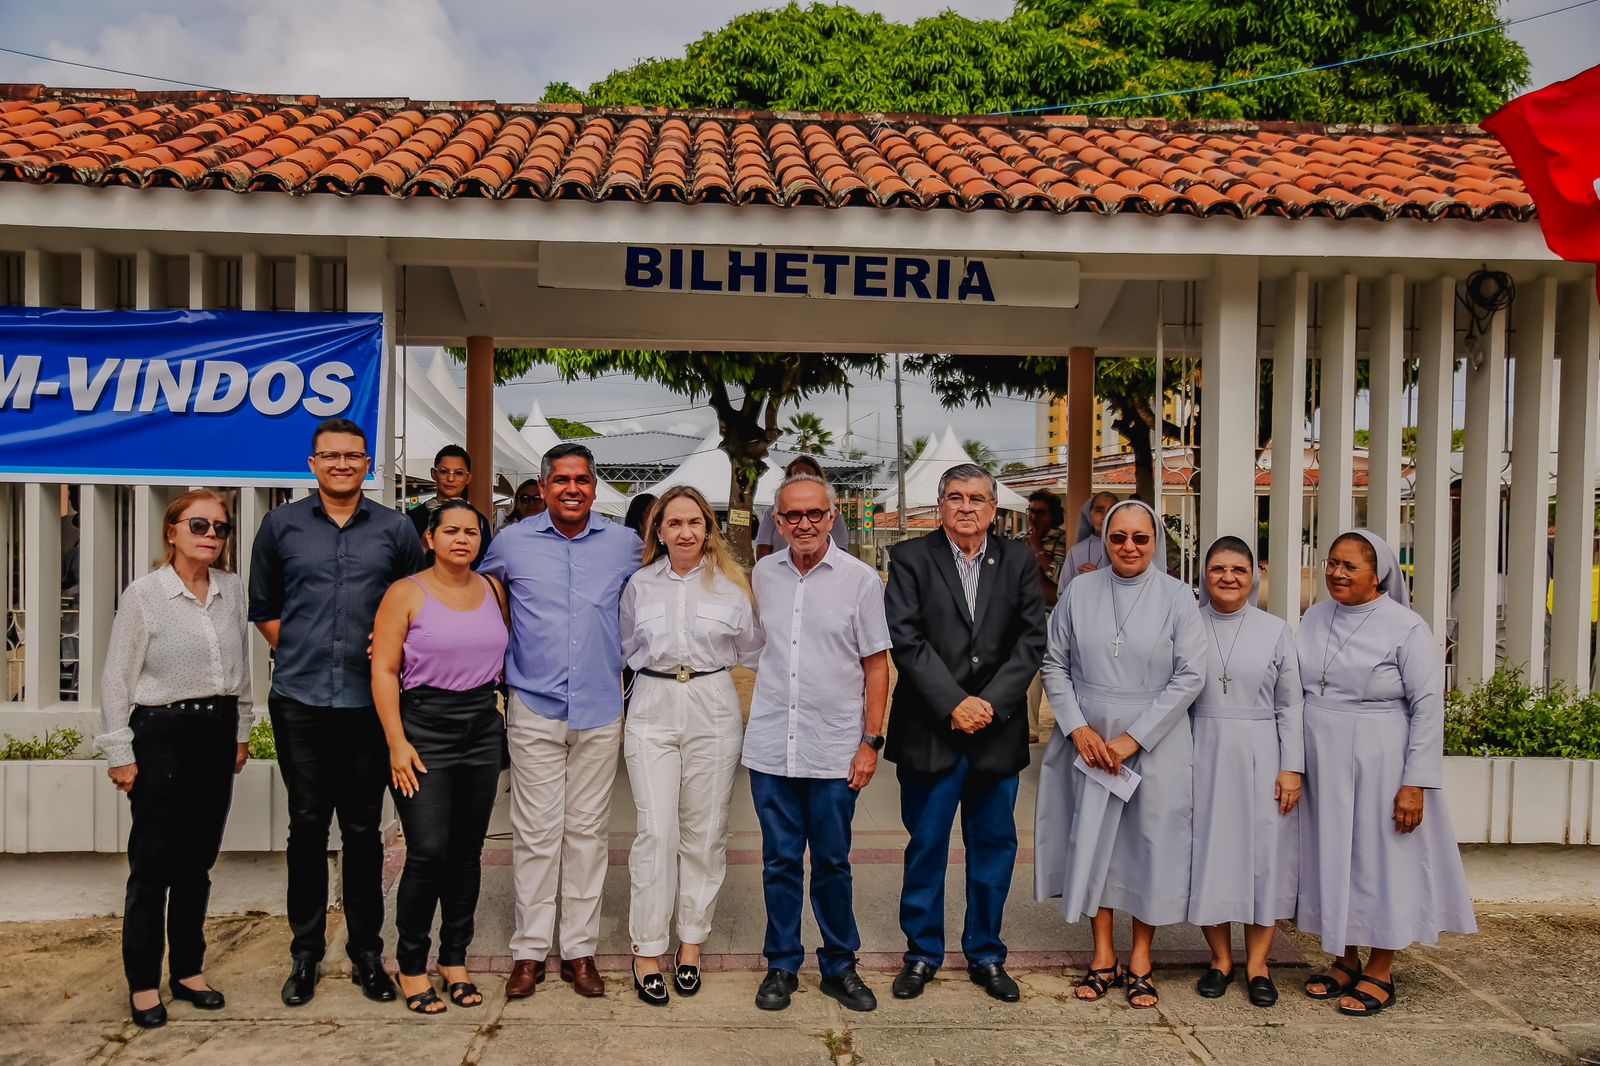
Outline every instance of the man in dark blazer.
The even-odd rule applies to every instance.
[[[998,484],[992,475],[973,463],[947,469],[939,485],[939,531],[893,548],[885,604],[897,674],[885,754],[897,764],[903,822],[911,838],[906,848],[900,922],[908,943],[903,970],[891,985],[895,998],[916,998],[944,961],[944,887],[951,830],[959,806],[967,861],[967,907],[962,942],[970,979],[997,1000],[1017,1001],[1020,990],[1004,969],[1006,949],[999,934],[1017,848],[1014,811],[1020,771],[1029,764],[1026,692],[1045,655],[1046,629],[1036,561],[1026,545],[989,534],[997,509]]]

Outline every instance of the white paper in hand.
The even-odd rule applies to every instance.
[[[1142,778],[1124,762],[1116,775],[1088,765],[1080,754],[1076,758],[1073,766],[1126,803],[1134,793]]]

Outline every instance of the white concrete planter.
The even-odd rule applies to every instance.
[[[1451,757],[1445,758],[1445,795],[1459,843],[1544,843],[1600,845],[1600,761],[1541,758]]]
[[[131,823],[128,801],[110,784],[104,760],[0,761],[0,853],[62,852],[124,852]],[[237,778],[222,848],[228,851],[283,851],[287,846],[289,805],[277,762],[251,760]],[[387,837],[396,821],[392,801],[386,794],[383,821]],[[341,841],[336,819],[330,830],[329,850],[339,850]]]

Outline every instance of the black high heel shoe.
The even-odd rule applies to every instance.
[[[646,1004],[659,1007],[669,1005],[670,995],[667,989],[665,978],[661,973],[648,974],[641,981],[636,968],[637,957],[630,965],[630,972],[632,976],[634,988],[639,999]]]
[[[131,993],[129,997],[131,1015],[134,1023],[142,1029],[152,1029],[164,1026],[168,1019],[166,1006],[158,1000],[154,1007],[142,1010],[133,1005]]]
[[[679,954],[675,952],[673,984],[680,995],[687,997],[693,996],[701,989],[701,973],[699,965],[684,964],[679,961]]]
[[[169,989],[174,999],[188,1001],[200,1010],[222,1010],[225,1006],[225,997],[221,992],[213,989],[198,990],[189,987],[174,979],[169,981]]]

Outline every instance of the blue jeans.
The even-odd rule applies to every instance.
[[[1003,913],[1012,878],[1017,847],[1014,812],[1019,778],[1014,774],[999,778],[974,774],[964,754],[950,770],[929,775],[898,767],[903,823],[911,837],[905,852],[900,924],[907,940],[906,962],[921,961],[937,968],[944,962],[945,881],[951,830],[959,804],[966,855],[967,902],[961,947],[969,965],[1004,964],[1007,950],[1000,937]]]
[[[851,824],[858,794],[849,788],[846,779],[806,779],[771,775],[752,770],[750,776],[752,794],[763,837],[763,881],[767,920],[763,952],[771,967],[797,973],[805,958],[801,929],[804,894],[804,856],[809,845],[811,860],[811,904],[823,940],[816,957],[823,977],[836,977],[855,966],[860,940],[854,915],[850,864]]]

